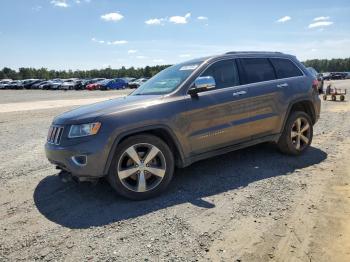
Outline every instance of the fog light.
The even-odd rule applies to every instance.
[[[72,160],[74,163],[75,164],[79,166],[85,166],[87,163],[87,156],[85,155],[76,155],[78,156],[74,156],[73,155]]]

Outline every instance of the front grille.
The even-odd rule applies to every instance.
[[[56,126],[52,125],[49,130],[47,140],[48,143],[51,144],[59,145],[60,143],[61,138],[63,133],[63,127],[59,126]]]

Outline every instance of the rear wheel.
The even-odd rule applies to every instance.
[[[345,100],[345,96],[344,95],[340,95],[340,101],[344,101]]]
[[[174,158],[167,144],[162,140],[157,137],[150,135],[138,135],[127,139],[118,146],[118,150],[115,156],[108,176],[108,180],[112,187],[121,195],[127,198],[135,200],[141,200],[151,198],[160,194],[169,184],[172,178],[174,170]]]
[[[297,111],[292,113],[289,117],[287,121],[283,132],[278,142],[278,146],[281,152],[292,155],[299,155],[308,149],[312,141],[313,135],[313,128],[311,119],[309,115],[304,112]]]
[[[336,95],[332,95],[331,97],[332,101],[336,101]]]
[[[327,100],[327,95],[323,95],[323,100],[327,101],[325,100]]]

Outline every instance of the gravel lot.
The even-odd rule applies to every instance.
[[[323,101],[321,118],[315,127],[313,146],[305,155],[296,158],[279,154],[272,144],[263,144],[196,163],[187,168],[177,170],[170,189],[159,198],[140,202],[126,200],[116,195],[103,180],[96,185],[67,183],[61,182],[57,176],[57,170],[46,161],[43,148],[48,128],[54,116],[82,104],[73,101],[82,99],[86,102],[112,98],[122,95],[129,91],[97,92],[76,91],[64,92],[38,91],[34,90],[18,91],[0,90],[0,184],[0,261],[36,260],[57,261],[350,261],[350,102],[339,102]],[[350,81],[333,81],[337,87],[350,87]],[[46,107],[47,101],[54,101],[52,107]],[[19,108],[10,111],[4,108]],[[72,101],[60,104],[62,100]]]

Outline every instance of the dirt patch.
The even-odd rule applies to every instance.
[[[40,101],[26,102],[14,103],[0,104],[0,113],[6,113],[22,111],[26,111],[39,110],[56,108],[82,105],[86,105],[103,101],[111,99],[118,98],[119,97],[114,95],[110,97],[96,98],[79,99],[69,100],[56,100]]]

